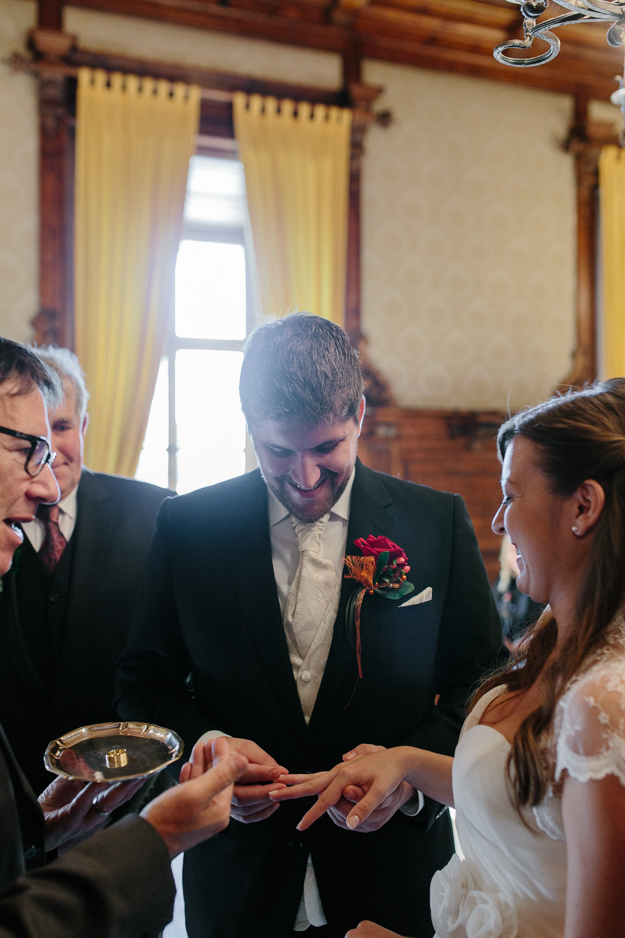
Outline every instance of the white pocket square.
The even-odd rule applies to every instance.
[[[433,596],[431,587],[427,587],[415,596],[400,605],[400,608],[423,603],[431,601]]]

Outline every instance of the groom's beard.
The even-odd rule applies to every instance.
[[[342,482],[338,482],[338,474],[324,468],[318,482],[311,491],[303,489],[299,486],[288,476],[279,477],[276,484],[267,483],[272,492],[281,503],[297,519],[304,522],[315,522],[324,516],[336,503],[344,492],[352,472],[347,473]]]

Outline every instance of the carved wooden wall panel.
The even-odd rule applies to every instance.
[[[73,279],[71,275],[73,264],[73,197],[74,153],[73,104],[68,79],[58,75],[48,74],[39,76],[40,134],[40,163],[39,172],[40,194],[40,310],[33,323],[38,344],[54,343],[73,348]]]
[[[501,413],[418,410],[389,407],[370,410],[365,419],[359,447],[360,458],[370,467],[397,477],[462,495],[472,520],[491,583],[498,575],[501,538],[492,531],[490,524],[501,501],[500,466],[496,453],[495,435],[506,415]]]

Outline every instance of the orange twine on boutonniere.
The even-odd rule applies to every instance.
[[[354,543],[362,552],[363,556],[349,555],[344,558],[344,564],[348,568],[344,578],[356,580],[360,585],[349,598],[346,610],[346,625],[348,637],[355,634],[356,653],[358,672],[357,682],[363,678],[362,663],[361,618],[362,603],[367,594],[376,594],[388,599],[397,600],[413,590],[415,586],[407,580],[407,573],[411,570],[404,550],[384,536],[375,537],[371,535],[365,539],[359,538]],[[352,701],[353,693],[347,705]]]

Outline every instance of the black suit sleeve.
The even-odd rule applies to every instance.
[[[475,534],[462,498],[454,496],[453,533],[448,584],[441,620],[435,660],[435,688],[438,701],[428,716],[405,741],[405,744],[453,755],[460,729],[466,715],[468,702],[474,689],[487,672],[500,664],[501,626]]]
[[[503,663],[500,622],[473,527],[462,498],[454,496],[453,531],[446,596],[442,614],[435,659],[435,682],[436,702],[429,713],[404,740],[404,744],[453,756],[461,726],[465,718],[469,701],[475,688],[488,672]],[[441,805],[426,798],[424,808],[418,816],[420,824],[430,825],[441,809]]]
[[[91,938],[143,938],[158,934],[171,919],[175,889],[170,869],[169,855],[163,840],[147,822],[139,818],[129,818],[73,849],[51,864],[31,872],[15,880],[0,896],[0,938],[31,938],[42,935],[46,938],[70,938],[76,934]]]

